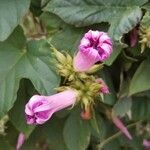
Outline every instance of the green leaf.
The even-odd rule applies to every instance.
[[[115,43],[114,42],[113,51],[113,52],[108,60],[107,59],[104,63],[109,66],[112,65],[112,64],[116,59],[121,52],[121,51],[123,47],[121,44]]]
[[[1,150],[5,148],[5,150],[13,150],[13,149],[9,143],[8,143],[7,139],[3,138],[5,137],[0,137],[0,148]]]
[[[50,32],[51,34],[52,30],[56,30],[55,31],[62,29],[61,28],[64,24],[63,20],[62,20],[56,15],[51,13],[45,12],[43,12],[40,17],[40,20],[44,26],[45,26],[49,33]]]
[[[25,150],[41,150],[45,149],[46,146],[46,149],[48,145],[46,137],[43,131],[43,128],[41,126],[37,126],[30,136],[25,142],[22,146],[22,148],[20,149]]]
[[[49,94],[53,93],[53,88],[58,86],[60,79],[52,69],[52,65],[50,64],[51,54],[49,48],[49,46],[46,41],[42,40],[36,41],[29,41],[26,46],[26,42],[24,38],[22,30],[19,28],[14,32],[9,39],[4,42],[0,42],[0,75],[0,117],[2,117],[12,107],[16,99],[17,93],[17,91],[19,87],[19,82],[21,78],[27,78],[31,80],[34,86],[40,94]]]
[[[143,17],[141,21],[140,26],[141,26],[149,28],[150,24],[150,8],[148,12],[147,10]]]
[[[106,131],[107,133],[106,125],[102,117],[103,116],[101,116],[98,114],[97,114],[90,120],[91,126],[91,134],[99,140],[97,141],[101,141],[105,139],[106,137],[106,133],[107,135]]]
[[[14,29],[19,23],[21,19],[27,12],[29,8],[30,2],[30,0],[0,0],[0,41],[4,41],[12,32]]]
[[[53,118],[47,123],[46,124],[43,128],[43,131],[47,137],[47,139],[49,146],[50,150],[68,150],[65,143],[63,138],[63,134],[64,120],[60,119],[59,119],[55,117],[56,118]]]
[[[15,147],[17,142],[17,139],[19,134],[18,130],[14,127],[12,123],[9,121],[6,125],[6,133],[5,138],[9,144],[13,147]]]
[[[64,29],[58,32],[53,36],[51,42],[57,49],[67,51],[71,53],[73,55],[76,50],[78,49],[79,41],[80,41],[82,36],[83,36],[83,29],[73,28],[75,27],[70,26],[66,26]]]
[[[125,97],[117,101],[117,103],[113,106],[113,110],[112,110],[114,115],[117,116],[123,117],[131,108],[132,104],[132,99],[129,97]]]
[[[145,60],[144,60],[139,67],[135,73],[131,81],[129,89],[129,93],[130,95],[140,92],[145,91],[150,89],[150,79],[149,81],[150,75],[150,68],[149,70],[150,64],[150,58],[149,58]]]
[[[132,110],[132,119],[135,120],[150,120],[150,98],[148,97],[134,97],[132,103],[133,101],[131,112]]]
[[[87,121],[83,121],[80,116],[80,112],[77,108],[77,110],[73,111],[68,118],[65,124],[64,130],[63,134],[65,142],[69,150],[85,150],[89,144],[90,138],[90,132],[89,123]]]
[[[84,30],[83,28],[76,28],[72,26],[67,24],[57,16],[51,13],[43,13],[40,18],[43,24],[44,24],[50,35],[52,35],[53,31],[54,32],[56,33],[54,35],[50,37],[51,41],[51,42],[57,49],[61,50],[68,51],[73,55],[76,50],[77,50],[79,42],[82,36],[83,36]]]
[[[30,81],[26,80],[22,80],[22,82],[20,84],[20,88],[17,95],[17,100],[14,107],[13,108],[10,112],[9,115],[10,120],[12,123],[16,128],[19,132],[23,132],[26,136],[27,138],[30,135],[34,128],[34,126],[31,126],[27,125],[25,117],[25,113],[24,111],[26,102],[30,99],[31,95],[29,95],[29,93],[28,89],[32,90],[31,89],[31,85],[32,87],[31,82],[29,85],[28,82]],[[17,113],[17,118],[16,116]]]
[[[104,103],[111,105],[112,105],[116,102],[117,98],[117,97],[114,87],[113,83],[112,78],[109,71],[105,68],[100,72],[100,78],[102,78],[105,82],[106,84],[109,88],[110,93],[106,95],[104,95]]]
[[[125,1],[119,0],[108,0],[110,1],[96,0],[93,1],[89,0],[75,0],[77,1],[72,0],[68,1],[69,0],[51,0],[48,4],[44,9],[44,11],[48,11],[53,13],[57,15],[61,18],[67,23],[77,26],[86,26],[91,25],[95,23],[108,22],[111,24],[109,31],[111,35],[115,40],[119,40],[121,38],[122,34],[126,33],[132,29],[140,20],[142,16],[142,12],[139,6],[143,5],[148,0],[142,0],[144,1],[138,0],[132,0],[134,1],[126,0]]]

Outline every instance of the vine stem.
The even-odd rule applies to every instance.
[[[122,132],[120,131],[118,132],[113,135],[109,137],[105,140],[102,142],[97,146],[98,150],[102,150],[103,147],[110,142],[122,134]],[[142,121],[138,121],[136,122],[131,124],[127,126],[128,129],[133,127],[139,123],[143,122]]]

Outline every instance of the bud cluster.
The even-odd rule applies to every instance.
[[[5,115],[0,121],[0,135],[5,135],[5,131],[6,127],[5,125],[8,120],[9,119],[7,115]]]
[[[150,12],[146,12],[146,13],[143,18],[140,25],[140,34],[139,32],[141,40],[141,42],[140,40],[141,46],[141,52],[143,52],[146,47],[150,48]]]
[[[94,73],[99,70],[103,67],[103,61],[109,58],[109,57],[112,52],[112,43],[110,38],[106,33],[99,31],[95,31],[89,30],[84,36],[81,41],[77,54],[72,58],[69,54],[65,53],[64,54],[60,52],[55,48],[51,44],[52,54],[54,55],[54,59],[53,63],[55,64],[56,69],[58,73],[64,80],[61,87],[55,88],[59,93],[52,95],[48,96],[42,95],[33,95],[25,106],[25,110],[26,118],[27,123],[32,125],[43,124],[51,118],[54,113],[70,106],[74,106],[78,102],[80,102],[82,107],[84,110],[81,116],[85,119],[90,119],[91,115],[91,110],[94,103],[95,98],[101,94],[108,94],[109,91],[107,86],[103,80],[95,77]]]
[[[90,105],[94,104],[94,99],[102,93],[104,94],[108,94],[109,92],[108,88],[105,83],[102,79],[97,79],[92,75],[103,67],[103,64],[96,64],[87,70],[83,72],[80,72],[75,69],[73,65],[73,58],[68,54],[64,54],[60,52],[53,47],[52,46],[53,53],[55,57],[56,61],[56,66],[58,74],[65,78],[65,86],[62,86],[55,89],[58,91],[63,91],[69,88],[72,88],[77,90],[79,94],[78,93],[78,98],[77,102],[79,101],[81,102],[81,106],[86,110],[88,109]]]

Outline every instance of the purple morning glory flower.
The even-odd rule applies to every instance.
[[[89,30],[84,36],[81,40],[80,44],[78,49],[79,49],[75,57],[74,58],[74,64],[73,64],[76,71],[85,71],[89,69],[93,65],[97,62],[99,61],[102,62],[108,59],[110,56],[112,52],[112,42],[110,38],[107,33],[104,32],[96,31]]]
[[[53,114],[54,113],[69,106],[74,105],[76,101],[77,96],[77,92],[74,90],[70,90],[72,89],[68,90],[55,94],[51,96],[36,95],[32,96],[28,103],[26,104],[25,108],[25,112],[26,116],[27,124],[34,124],[32,125],[42,124],[49,120]]]

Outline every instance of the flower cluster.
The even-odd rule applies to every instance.
[[[92,74],[99,70],[103,67],[103,62],[109,58],[112,52],[112,42],[110,38],[107,33],[98,31],[94,31],[90,30],[84,36],[81,40],[79,47],[77,52],[73,58],[67,53],[64,54],[55,49],[52,45],[51,48],[55,57],[55,65],[57,69],[58,74],[64,78],[63,86],[56,88],[58,93],[50,96],[36,95],[32,96],[28,103],[27,103],[25,107],[25,111],[27,123],[33,125],[42,124],[49,120],[54,113],[70,106],[74,106],[78,102],[80,102],[82,109],[83,107],[83,112],[81,112],[81,117],[87,120],[92,117],[91,110],[93,104],[96,97],[102,94],[109,94],[109,89],[105,82],[100,78],[98,78]],[[131,140],[131,137],[127,130],[119,119],[113,117],[112,120],[117,127]]]

